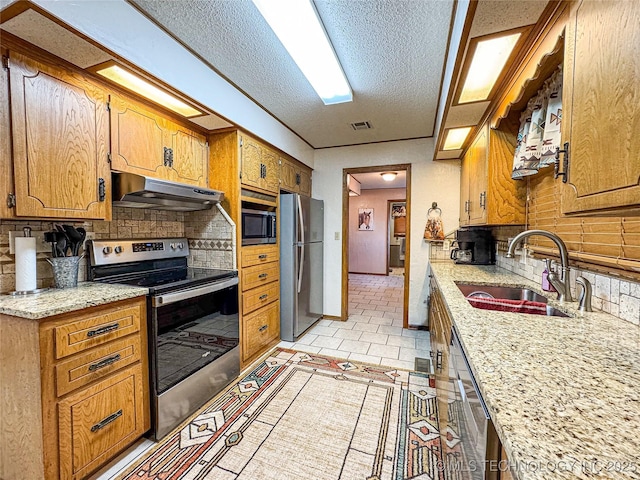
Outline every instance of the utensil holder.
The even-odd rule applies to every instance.
[[[72,256],[70,257],[64,257],[48,258],[46,259],[52,266],[55,288],[60,288],[60,289],[77,287],[78,277],[79,263],[82,257],[83,256]]]

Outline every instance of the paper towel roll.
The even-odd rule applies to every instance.
[[[36,237],[15,237],[15,259],[16,291],[29,291],[37,289],[36,261]]]

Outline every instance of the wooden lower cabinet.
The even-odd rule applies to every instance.
[[[109,377],[103,381],[66,398],[58,403],[59,433],[59,450],[61,478],[81,478],[103,464],[125,447],[141,436],[146,429],[144,425],[145,411],[145,383],[140,363]]]
[[[38,320],[0,315],[0,374],[3,384],[0,394],[0,403],[3,407],[0,423],[3,438],[0,447],[0,479],[7,480],[42,479],[47,480],[79,480],[85,478],[143,435],[150,427],[146,318],[146,297],[137,297]]]
[[[258,355],[268,347],[273,341],[278,339],[280,334],[279,302],[274,302],[250,314],[243,317],[243,361],[246,362]]]
[[[240,275],[242,294],[241,349],[242,365],[246,366],[262,354],[280,338],[279,269],[279,249],[277,245],[257,246],[243,247],[241,251],[241,262],[242,266]]]

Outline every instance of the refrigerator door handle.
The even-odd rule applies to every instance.
[[[305,228],[304,223],[304,218],[302,204],[300,195],[297,194],[296,197],[298,206],[299,226],[299,236],[300,240],[299,241],[303,244],[305,243],[305,239],[304,232]]]
[[[300,259],[298,272],[297,293],[299,294],[301,291],[303,274],[304,270],[304,266],[305,248],[304,243],[299,246],[300,250]]]

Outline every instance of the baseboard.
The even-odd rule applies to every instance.
[[[338,316],[328,315],[323,315],[322,318],[327,320],[340,321],[347,321],[341,318],[343,317]]]
[[[382,276],[388,276],[388,273],[379,273],[361,272],[351,272],[350,270],[349,274],[369,275]]]

